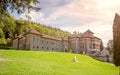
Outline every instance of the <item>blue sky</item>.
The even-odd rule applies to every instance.
[[[105,46],[108,40],[112,39],[112,28],[114,16],[116,12],[118,13],[120,12],[119,7],[120,9],[120,0],[40,0],[40,4],[37,4],[37,6],[41,8],[41,10],[37,12],[33,10],[32,9],[30,13],[25,12],[19,16],[16,14],[13,15],[17,18],[27,19],[25,15],[27,14],[28,15],[31,17],[31,21],[37,22],[42,24],[49,25],[53,27],[56,27],[66,31],[72,32],[71,33],[75,31],[83,32],[89,29],[94,32],[96,36],[102,39]]]

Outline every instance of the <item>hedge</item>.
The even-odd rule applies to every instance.
[[[3,45],[5,46],[1,45],[0,48],[1,49],[15,49],[11,46]]]

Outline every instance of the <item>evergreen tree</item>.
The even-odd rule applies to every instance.
[[[114,52],[113,58],[114,60],[114,64],[119,67],[119,75],[120,75],[120,16],[117,14],[116,14],[114,19],[113,30],[113,46],[114,50],[113,48]]]

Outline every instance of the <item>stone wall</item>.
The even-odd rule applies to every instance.
[[[113,59],[111,55],[110,56],[106,57],[108,56],[96,56],[92,57],[103,62],[108,62],[113,63]]]
[[[13,47],[14,49],[18,49],[18,39],[14,39],[13,42]]]
[[[65,52],[65,50],[68,51],[68,41],[66,40],[59,39],[47,36],[43,35],[35,34],[25,34],[27,35],[22,35],[22,37],[17,38],[13,40],[13,47],[16,49],[27,50],[25,49],[30,50],[39,50],[50,51],[54,51]]]

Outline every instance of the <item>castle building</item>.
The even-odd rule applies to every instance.
[[[107,44],[107,47],[110,52],[113,52],[113,40],[109,40]]]
[[[51,37],[47,35],[42,34],[39,32],[35,30],[30,30],[28,33],[24,34],[22,34],[16,37],[13,41],[13,48],[22,50],[37,50],[52,51],[66,52],[70,51],[74,53],[87,54],[94,54],[97,52],[95,51],[100,51],[101,44],[102,40],[99,38],[93,35],[94,33],[92,31],[88,30],[83,33],[80,33],[74,32],[73,35],[69,36],[66,38],[57,38]]]
[[[64,39],[66,38],[63,38],[59,39],[61,38],[56,38],[45,35],[43,35],[37,31],[35,30],[30,30],[28,33],[24,34],[22,34],[16,37],[13,41],[13,48],[17,49],[20,50],[18,49],[23,50],[38,50],[53,51],[58,51],[63,52],[68,50],[68,40]]]
[[[69,36],[69,49],[73,51],[73,53],[87,54],[93,54],[97,51],[100,51],[101,44],[102,40],[99,38],[93,35],[94,33],[92,31],[88,30],[83,33],[80,33],[74,32],[72,36]]]

